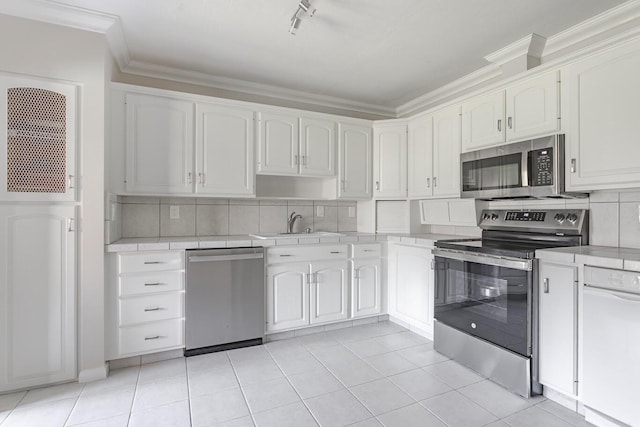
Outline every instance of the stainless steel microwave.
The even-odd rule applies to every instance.
[[[572,193],[565,193],[564,142],[564,135],[554,135],[461,154],[461,198],[496,199],[523,198],[563,198],[584,197],[584,194]]]

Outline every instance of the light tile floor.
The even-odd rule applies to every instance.
[[[107,379],[87,384],[65,384],[0,396],[0,427],[55,427],[72,426],[97,427],[182,426],[295,426],[464,426],[587,426],[584,418],[542,397],[527,400],[515,395],[434,351],[431,342],[392,323],[384,322],[304,336],[253,347],[187,358],[175,359],[112,371]]]

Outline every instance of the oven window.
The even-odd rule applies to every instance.
[[[530,295],[532,287],[532,272],[436,257],[436,287],[435,318],[445,324],[526,356],[530,355]]]
[[[521,175],[522,169],[522,155],[518,153],[491,158],[469,161],[462,163],[462,177],[463,181],[462,185],[463,191],[470,191],[491,190],[522,187]]]

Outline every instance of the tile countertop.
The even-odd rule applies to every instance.
[[[255,239],[248,235],[216,236],[181,237],[139,238],[124,238],[106,245],[106,252],[125,252],[158,250],[203,249],[233,247],[242,247],[259,246],[266,247],[280,245],[290,245],[328,243],[343,243],[396,242],[431,247],[438,240],[473,238],[465,236],[441,234],[383,234],[361,233],[342,233],[342,236],[259,239]]]
[[[540,259],[553,262],[582,264],[600,267],[636,271],[640,271],[640,249],[599,246],[579,246],[577,247],[555,248],[540,250],[536,250],[536,257]]]

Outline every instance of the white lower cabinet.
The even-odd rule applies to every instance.
[[[329,261],[325,262],[312,263],[310,270],[311,277],[310,290],[310,324],[316,324],[344,320],[348,318],[348,263],[345,261]]]
[[[543,260],[540,264],[539,303],[539,379],[540,383],[564,394],[573,397],[577,396],[577,330],[578,270],[574,265],[554,264]]]
[[[0,392],[76,379],[76,259],[75,206],[29,206],[5,205],[0,208]]]
[[[434,289],[434,275],[431,266],[434,258],[430,248],[403,245],[390,243],[389,248],[388,285],[388,306],[389,314],[392,318],[396,318],[423,331],[427,335],[433,335]]]
[[[109,360],[184,347],[184,251],[152,251],[144,252],[119,253],[110,255],[110,273],[107,286],[108,304],[107,316],[108,334],[107,359]]]
[[[380,297],[381,259],[355,259],[351,261],[352,282],[351,305],[351,316],[355,318],[379,314],[381,309]]]
[[[289,264],[269,266],[267,277],[267,331],[285,330],[309,325],[309,308],[308,263],[303,264]]]

